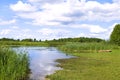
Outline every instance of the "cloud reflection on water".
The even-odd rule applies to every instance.
[[[58,63],[54,61],[57,59],[69,58],[72,56],[67,56],[61,52],[56,49],[52,47],[51,48],[45,47],[26,47],[26,51],[27,50],[30,57],[30,68],[32,73],[30,77],[30,80],[45,80],[45,76],[48,75],[53,74],[56,70],[60,70],[63,68],[57,67],[56,66]]]

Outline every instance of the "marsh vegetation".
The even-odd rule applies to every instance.
[[[77,58],[65,59],[60,59],[56,61],[60,63],[61,64],[57,65],[63,68],[63,70],[57,71],[55,74],[48,76],[50,79],[51,80],[118,80],[120,78],[119,74],[120,76],[120,47],[116,45],[109,44],[95,43],[70,43],[59,47],[59,49],[65,52],[69,55],[73,55],[78,57]],[[113,51],[111,52],[103,52],[99,53],[96,51],[100,49],[100,50],[105,49],[109,49]]]
[[[29,72],[29,58],[27,54],[26,53],[26,52],[19,51],[21,52],[17,51],[17,52],[7,47],[1,46],[0,47],[0,80],[27,80]]]

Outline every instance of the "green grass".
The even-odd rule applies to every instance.
[[[9,46],[48,46],[48,43],[42,42],[26,42],[14,41],[0,41],[1,46],[2,45]]]
[[[58,47],[59,49],[68,53],[72,53],[73,56],[73,53],[77,53],[75,52],[82,53],[92,53],[90,52],[94,53],[92,52],[98,52],[100,50],[107,50],[118,49],[118,46],[111,44],[103,42],[105,43],[86,43],[72,42],[68,42],[70,43],[66,43],[66,45],[60,46]]]
[[[29,60],[28,55],[24,52],[16,52],[11,49],[6,47],[0,46],[0,80],[27,80],[24,78],[27,78],[29,71]]]
[[[58,60],[56,61],[60,63],[58,66],[63,68],[64,69],[56,72],[56,73],[49,76],[46,76],[52,80],[119,80],[120,78],[120,50],[118,46],[117,47],[113,45],[109,46],[110,47],[108,48],[108,46],[106,45],[101,44],[103,45],[101,46],[104,46],[104,49],[109,49],[110,48],[113,51],[111,52],[104,52],[100,53],[96,52],[92,53],[90,52],[86,53],[78,52],[74,52],[74,51],[68,54],[76,55],[77,57],[75,58]],[[83,47],[87,47],[85,45],[82,47],[85,51],[85,48]],[[81,44],[76,44],[76,46],[77,46]],[[77,47],[73,49],[73,50],[75,49],[75,51]],[[90,44],[85,44],[88,45]],[[108,45],[110,45],[109,43]],[[64,46],[66,46],[65,44]],[[63,47],[62,45],[61,47]],[[101,47],[100,49],[102,49]],[[93,48],[92,50],[94,50]]]

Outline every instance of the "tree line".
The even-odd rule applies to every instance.
[[[63,38],[50,40],[45,40],[45,42],[98,42],[105,41],[103,39],[95,38],[90,38],[84,37],[80,37],[78,38]],[[18,39],[6,38],[1,38],[0,41],[18,41],[31,42],[41,42],[41,40],[38,40],[34,38],[34,39],[29,38],[23,39],[22,40]]]
[[[98,38],[93,38],[83,37],[79,37],[77,38],[67,38],[55,39],[51,40],[51,42],[100,42],[105,41],[105,40]]]
[[[29,38],[23,39],[20,40],[20,39],[6,38],[1,38],[0,41],[15,41],[28,42],[41,42],[41,40],[38,40],[34,38],[34,39]]]

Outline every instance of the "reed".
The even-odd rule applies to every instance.
[[[0,80],[26,80],[24,79],[28,76],[29,68],[29,59],[28,55],[24,52],[19,51],[17,52],[7,47],[0,46]]]
[[[107,50],[118,49],[118,46],[116,45],[111,44],[107,43],[85,43],[73,42],[70,42],[66,43],[66,45],[59,46],[58,49],[59,49],[66,52],[71,53],[78,53],[76,52],[81,53],[91,53],[98,52],[98,50]]]

